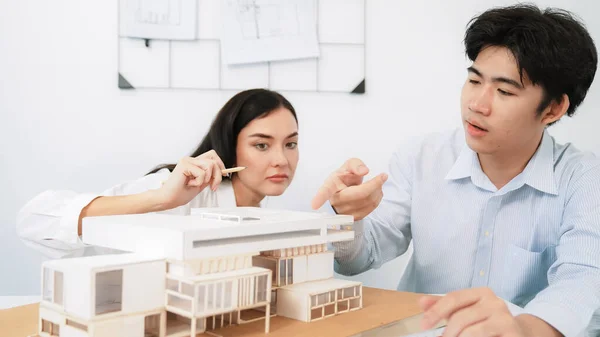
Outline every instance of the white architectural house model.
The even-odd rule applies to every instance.
[[[43,263],[42,296],[39,312],[39,336],[84,337],[182,337],[205,333],[218,336],[213,330],[228,325],[264,319],[265,334],[269,331],[270,319],[273,314],[308,322],[359,309],[362,305],[362,283],[333,279],[333,252],[327,250],[327,243],[353,239],[352,217],[308,212],[279,211],[255,208],[212,209],[194,209],[191,216],[155,214],[91,217],[83,220],[83,241],[87,244],[122,250],[123,254],[117,254],[53,260]]]

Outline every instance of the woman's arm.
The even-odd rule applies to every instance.
[[[222,162],[213,150],[194,158],[187,157],[182,159],[171,173],[165,169],[134,181],[115,186],[101,194],[82,194],[71,191],[46,191],[35,197],[20,210],[17,219],[17,233],[21,239],[37,247],[41,245],[40,250],[48,251],[49,248],[52,255],[63,255],[86,246],[80,239],[82,232],[82,220],[89,216],[95,216],[144,213],[169,210],[187,204],[205,188],[216,189],[222,178],[221,171],[224,167]]]
[[[86,206],[81,210],[77,226],[78,235],[82,236],[82,219],[86,217],[93,216],[132,214],[138,214],[162,211],[172,208],[167,205],[161,193],[157,190],[149,190],[144,192],[130,195],[108,196],[101,196],[94,199]]]
[[[17,235],[26,243],[45,255],[52,256],[63,256],[86,246],[80,239],[82,219],[86,216],[94,216],[136,212],[151,211],[157,207],[151,205],[155,203],[152,191],[160,188],[162,180],[168,179],[170,173],[166,170],[145,176],[137,180],[126,182],[115,186],[99,194],[93,193],[80,193],[69,190],[48,190],[37,195],[24,205],[17,214],[16,229]]]

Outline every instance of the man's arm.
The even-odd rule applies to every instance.
[[[563,335],[557,330],[544,321],[537,317],[527,314],[523,314],[516,317],[516,321],[522,332],[525,337],[535,337],[539,336],[552,337],[563,337]]]
[[[538,294],[525,308],[524,312],[540,318],[547,322],[566,336],[574,336],[581,332],[589,323],[594,312],[600,308],[600,166],[585,169],[579,176],[574,176],[566,197],[559,243],[556,249],[557,259],[548,271],[548,278],[549,286]]]
[[[321,190],[336,190],[328,196],[331,204],[339,214],[352,214],[357,220],[354,225],[355,239],[350,241],[334,243],[336,272],[345,275],[355,275],[373,268],[377,268],[407,251],[411,238],[410,225],[412,161],[410,153],[397,151],[391,158],[389,166],[390,176],[382,185],[377,186],[377,180],[379,176],[361,185],[362,180],[353,185],[349,180],[344,181],[340,180],[336,183],[326,183]],[[350,163],[350,167],[342,167],[338,172],[353,172],[354,164]],[[377,200],[375,192],[380,192],[382,201]]]

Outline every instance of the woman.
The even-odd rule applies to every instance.
[[[295,110],[286,98],[275,92],[262,89],[252,89],[235,94],[220,110],[203,140],[191,156],[182,158],[177,164],[159,166],[140,179],[115,186],[100,195],[90,194],[79,194],[72,191],[46,191],[35,197],[20,210],[17,221],[17,233],[27,243],[49,256],[58,257],[100,254],[111,251],[98,247],[86,246],[81,240],[82,231],[81,220],[87,216],[96,216],[155,212],[188,215],[193,207],[213,207],[260,206],[266,196],[280,196],[292,181],[299,158],[297,145],[298,139],[298,125]],[[230,176],[222,176],[221,170],[235,166],[247,167],[241,171]]]

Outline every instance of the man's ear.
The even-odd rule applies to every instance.
[[[563,94],[561,101],[557,102],[556,100],[552,100],[548,106],[544,110],[542,114],[542,122],[546,125],[550,124],[557,121],[565,115],[570,105],[570,101],[568,95]]]

